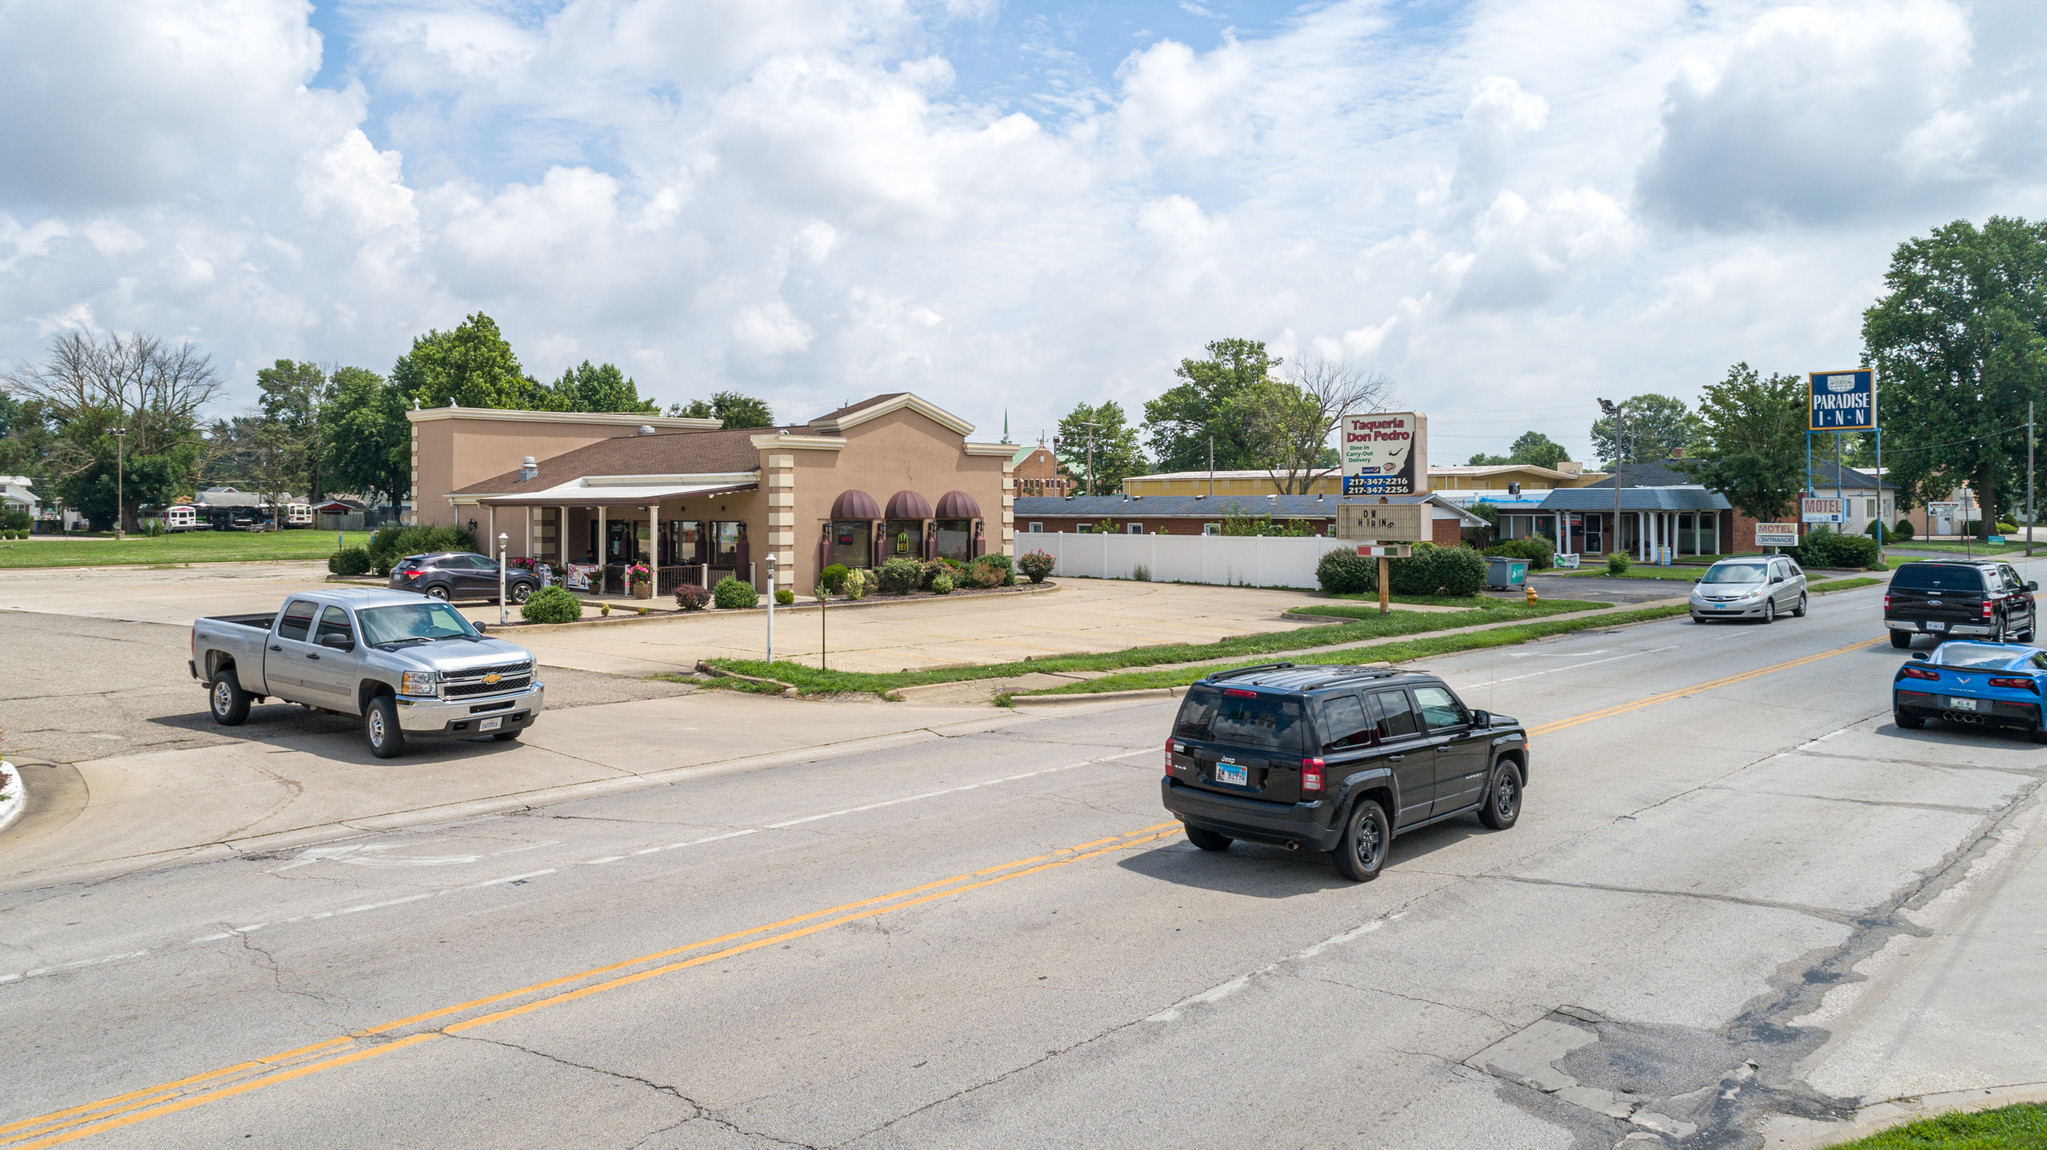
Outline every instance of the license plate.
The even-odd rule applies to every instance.
[[[1957,711],[1979,711],[1979,700],[1971,698],[1956,698],[1952,697],[1947,700],[1949,709]]]
[[[1927,632],[1943,632],[1946,628],[1946,624],[1942,622],[1929,622],[1925,624]]]
[[[479,727],[479,731],[491,731],[501,729],[503,722],[503,717],[498,717],[482,720]]]
[[[1215,780],[1220,783],[1244,786],[1248,785],[1248,777],[1247,768],[1243,765],[1227,763],[1217,763],[1214,772]]]

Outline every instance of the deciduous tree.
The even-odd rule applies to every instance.
[[[594,366],[586,359],[579,366],[568,369],[561,377],[539,390],[536,405],[539,409],[577,412],[656,413],[660,410],[656,402],[640,398],[635,382],[610,362]]]
[[[410,405],[402,389],[370,370],[358,367],[341,367],[332,372],[332,396],[323,413],[327,481],[332,489],[351,491],[373,502],[396,504],[410,495],[410,425],[405,415]]]
[[[1799,376],[1783,374],[1764,376],[1744,362],[1732,366],[1724,379],[1703,389],[1699,412],[1702,435],[1695,457],[1678,461],[1688,477],[1726,496],[1737,509],[1759,521],[1777,521],[1792,514],[1803,485],[1806,416],[1804,382]]]
[[[718,418],[723,429],[763,428],[774,427],[775,421],[771,410],[765,401],[732,391],[722,391],[714,394],[708,401],[700,399],[670,406],[669,416],[695,418]]]
[[[1620,402],[1625,440],[1625,458],[1616,449],[1614,416],[1602,416],[1591,425],[1592,447],[1610,469],[1615,462],[1639,463],[1660,462],[1678,454],[1696,441],[1699,435],[1698,421],[1682,400],[1667,395],[1644,393]]]
[[[1124,478],[1145,472],[1149,466],[1140,449],[1136,429],[1127,425],[1123,408],[1112,400],[1096,405],[1080,403],[1060,421],[1055,438],[1055,453],[1071,474],[1086,476],[1088,494],[1112,493],[1118,490]]]
[[[1260,469],[1264,467],[1252,431],[1227,416],[1230,403],[1244,391],[1271,378],[1282,362],[1268,353],[1262,340],[1224,339],[1205,344],[1209,359],[1184,359],[1174,374],[1183,381],[1145,405],[1146,434],[1159,469],[1167,471],[1203,470],[1209,466],[1211,440],[1217,470]]]
[[[411,350],[394,364],[390,380],[407,396],[426,407],[523,408],[531,402],[534,386],[527,378],[516,356],[493,319],[479,311],[450,332],[433,330],[414,339]]]
[[[1295,365],[1287,381],[1265,379],[1238,392],[1223,408],[1224,421],[1236,427],[1262,469],[1268,471],[1279,494],[1307,494],[1318,479],[1337,469],[1340,460],[1329,439],[1344,415],[1384,410],[1391,386],[1384,376],[1341,362],[1316,359]]]

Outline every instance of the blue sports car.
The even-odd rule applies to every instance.
[[[1973,725],[2023,729],[2035,743],[2047,743],[2047,729],[2042,720],[2042,682],[2047,679],[2047,651],[2024,645],[1952,641],[1941,644],[1929,653],[1916,653],[1900,667],[1894,680],[1893,705],[1895,724],[1904,729],[1919,729],[1929,717]]]

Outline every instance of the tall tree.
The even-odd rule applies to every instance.
[[[1518,437],[1510,447],[1509,462],[1552,469],[1569,458],[1568,450],[1539,431],[1529,430]]]
[[[635,382],[610,363],[594,366],[587,359],[578,366],[570,368],[557,380],[539,389],[535,405],[538,409],[581,412],[654,413],[659,411],[658,404],[639,396]]]
[[[1286,381],[1266,379],[1241,390],[1223,406],[1223,420],[1237,428],[1280,494],[1307,494],[1318,479],[1337,469],[1340,461],[1329,438],[1345,415],[1384,410],[1391,388],[1387,378],[1338,361],[1312,360],[1296,365]]]
[[[203,449],[197,412],[217,398],[223,386],[206,355],[190,344],[170,344],[147,334],[92,333],[73,329],[53,338],[49,356],[41,363],[0,375],[0,387],[18,399],[35,400],[53,432],[42,458],[54,492],[65,505],[86,515],[97,528],[117,522],[132,529],[138,505],[162,505],[192,490]]]
[[[1167,471],[1190,471],[1208,468],[1212,440],[1216,469],[1263,469],[1255,433],[1227,415],[1228,404],[1246,390],[1271,378],[1283,361],[1269,354],[1262,340],[1224,339],[1205,344],[1209,359],[1184,359],[1174,373],[1182,382],[1144,405],[1147,434],[1158,468]]]
[[[333,397],[333,387],[317,364],[280,359],[257,373],[262,420],[256,436],[263,460],[266,494],[272,496],[274,506],[285,489],[297,486],[310,500],[324,497],[324,438],[322,431],[324,412]]]
[[[1627,399],[1620,404],[1625,455],[1617,451],[1615,417],[1602,415],[1591,427],[1592,446],[1610,469],[1616,462],[1639,463],[1658,462],[1679,454],[1696,441],[1700,431],[1698,422],[1681,399],[1660,394],[1644,393]]]
[[[357,367],[341,367],[332,372],[332,397],[321,416],[326,439],[325,477],[331,489],[350,491],[376,503],[397,504],[410,494],[411,428],[405,414],[411,404],[400,387],[371,371]]]
[[[1898,246],[1885,277],[1887,293],[1864,313],[1865,360],[1877,370],[1881,419],[1894,440],[1886,445],[1887,476],[1913,504],[1944,496],[1952,486],[1968,483],[1984,513],[1977,529],[1987,539],[2009,490],[2023,486],[2027,400],[2038,400],[2047,370],[2047,224],[1992,216],[1981,229],[1958,220]]]
[[[776,426],[771,410],[765,401],[732,391],[722,391],[714,394],[709,401],[700,399],[670,406],[669,416],[695,418],[718,418],[723,429],[765,428]]]
[[[1123,408],[1112,400],[1097,405],[1079,404],[1060,421],[1055,437],[1055,453],[1071,473],[1087,477],[1087,494],[1108,494],[1119,490],[1124,477],[1145,472],[1150,467],[1140,448],[1136,429],[1127,425]]]
[[[1735,507],[1760,522],[1784,519],[1795,509],[1803,483],[1806,416],[1804,381],[1798,376],[1783,374],[1764,376],[1744,362],[1732,366],[1724,379],[1703,389],[1699,412],[1702,435],[1695,457],[1679,461],[1688,477],[1726,496]]]
[[[530,403],[536,386],[526,376],[515,354],[492,318],[479,311],[449,333],[432,330],[414,340],[411,350],[395,363],[390,380],[409,398],[427,407],[523,408]]]

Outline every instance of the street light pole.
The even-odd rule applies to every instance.
[[[1620,531],[1621,507],[1621,479],[1625,456],[1623,432],[1623,414],[1620,406],[1603,398],[1598,400],[1602,410],[1614,421],[1614,512],[1606,545],[1608,557],[1614,554]]]
[[[766,557],[766,568],[770,587],[767,599],[766,624],[766,662],[771,666],[774,661],[774,616],[776,601],[776,595],[779,585],[776,579],[776,554],[771,550]]]
[[[125,428],[113,428],[110,433],[117,439],[117,501],[114,531],[116,542],[124,539],[125,516],[124,467]]]
[[[507,599],[507,565],[506,558],[508,534],[502,532],[497,536],[498,548],[499,585],[500,625],[508,624],[509,619]]]

